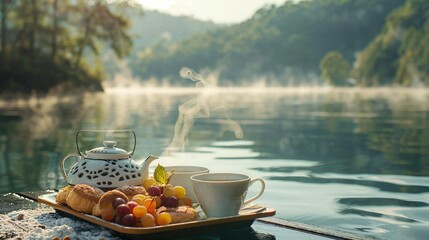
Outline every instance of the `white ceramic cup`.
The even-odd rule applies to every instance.
[[[200,205],[206,216],[210,218],[215,217],[225,217],[238,215],[239,210],[244,206],[257,199],[263,194],[265,187],[265,182],[260,178],[256,178],[252,179],[247,175],[235,173],[205,173],[192,176],[191,181],[197,198]],[[253,183],[258,181],[261,185],[261,189],[256,195],[246,200],[245,200],[248,189]]]
[[[186,196],[192,199],[193,202],[197,202],[197,199],[194,192],[190,178],[192,176],[197,174],[208,173],[209,169],[204,167],[196,166],[166,166],[165,169],[169,172],[173,170],[173,174],[171,178],[169,183],[173,185],[174,186],[183,186],[186,190]]]

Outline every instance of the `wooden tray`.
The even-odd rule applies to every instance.
[[[225,230],[225,225],[229,228],[246,227],[250,227],[254,220],[258,218],[266,217],[275,215],[275,209],[267,208],[257,205],[252,205],[241,210],[239,215],[235,216],[219,218],[215,218],[201,219],[189,222],[172,224],[163,226],[145,227],[128,227],[117,224],[113,222],[106,221],[98,217],[87,214],[85,214],[75,211],[67,206],[57,203],[55,199],[56,193],[51,193],[49,194],[45,194],[38,197],[38,202],[51,206],[56,210],[103,227],[110,229],[120,234],[131,235],[131,237],[138,235],[157,235],[160,233],[164,233],[173,234],[178,231],[188,231],[202,230],[207,231],[210,229],[214,229]]]

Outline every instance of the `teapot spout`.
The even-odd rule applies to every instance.
[[[154,160],[158,159],[158,157],[150,155],[144,160],[143,164],[142,162],[141,170],[142,178],[145,179],[147,179],[149,176],[149,166]]]
[[[143,162],[147,162],[148,165],[154,161],[154,160],[159,159],[157,156],[149,155],[145,161]]]

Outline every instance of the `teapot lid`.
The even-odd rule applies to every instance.
[[[103,143],[104,147],[99,147],[86,151],[86,158],[102,160],[112,160],[127,159],[130,157],[130,153],[129,153],[123,149],[119,148],[116,148],[117,142],[115,141],[104,141]]]

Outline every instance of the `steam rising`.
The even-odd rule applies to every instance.
[[[182,104],[178,107],[179,113],[175,126],[173,139],[167,148],[165,149],[164,154],[169,154],[176,151],[183,151],[185,147],[187,137],[190,130],[196,119],[201,118],[210,118],[215,112],[216,115],[221,117],[220,123],[222,128],[222,132],[227,131],[233,131],[236,138],[243,138],[243,132],[241,126],[235,121],[231,119],[227,111],[227,108],[223,106],[212,106],[210,103],[210,96],[206,91],[209,85],[203,78],[201,74],[195,72],[191,69],[184,67],[179,72],[180,76],[185,79],[189,79],[193,81],[197,90],[196,97]]]

